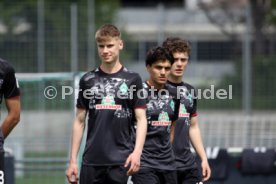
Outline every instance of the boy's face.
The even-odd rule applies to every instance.
[[[171,73],[169,74],[175,77],[182,77],[187,66],[189,57],[187,52],[175,52],[174,54],[173,52],[174,62],[171,68]]]
[[[103,63],[110,63],[115,62],[119,60],[119,53],[123,48],[123,44],[122,40],[116,37],[115,38],[111,37],[107,37],[107,38],[100,42],[97,42],[98,53],[100,58]]]
[[[151,81],[159,85],[162,85],[166,83],[171,69],[171,64],[168,60],[162,61],[164,60],[159,60],[155,62],[150,66],[150,65],[147,66],[147,70],[149,73]]]

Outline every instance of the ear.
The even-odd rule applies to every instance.
[[[119,46],[120,50],[122,50],[124,46],[124,44],[122,40],[119,40]]]
[[[150,72],[151,66],[149,65],[146,66],[147,72]]]

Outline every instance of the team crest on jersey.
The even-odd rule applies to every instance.
[[[122,93],[123,94],[124,94],[128,91],[128,87],[126,83],[124,82],[120,85],[119,89]]]
[[[179,117],[189,117],[190,116],[189,112],[188,114],[184,104],[180,104],[179,115]]]
[[[171,100],[170,105],[170,106],[174,112],[175,109],[175,104],[173,100]]]
[[[159,114],[158,121],[152,121],[152,125],[155,126],[169,126],[171,125],[171,121],[170,120],[167,112],[163,112]]]
[[[97,104],[96,107],[96,109],[106,109],[117,110],[121,110],[121,105],[116,105],[115,102],[114,97],[109,95],[110,96],[103,97],[101,104]]]
[[[189,93],[188,92],[187,98],[192,105],[193,102],[193,98],[191,94]]]

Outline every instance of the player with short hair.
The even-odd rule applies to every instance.
[[[142,81],[139,74],[130,71],[122,65],[119,58],[119,54],[123,47],[123,43],[119,29],[115,26],[111,24],[106,24],[97,30],[95,37],[97,43],[98,53],[101,60],[101,65],[97,68],[84,74],[79,83],[80,88],[77,101],[77,108],[75,121],[74,119],[70,163],[67,172],[67,178],[70,183],[77,183],[78,179],[78,175],[77,156],[85,125],[85,119],[88,114],[87,138],[82,163],[80,177],[80,184],[101,184],[123,184],[127,183],[128,177],[139,170],[141,153],[143,148],[147,127],[145,110],[146,104],[144,99],[139,99],[137,95],[137,91],[142,88]],[[133,140],[132,130],[135,122],[137,120],[136,141]],[[135,147],[132,143],[135,142]]]
[[[4,171],[4,140],[10,133],[20,120],[20,92],[18,82],[15,76],[15,71],[13,67],[6,61],[0,59],[0,104],[2,103],[2,99],[4,96],[5,102],[5,103],[8,113],[6,117],[4,119],[1,124],[0,133],[0,171]]]
[[[138,173],[133,175],[132,180],[135,184],[176,184],[176,175],[174,162],[175,158],[173,152],[170,140],[170,134],[171,126],[178,116],[179,102],[176,98],[176,90],[166,85],[167,79],[171,69],[171,65],[174,63],[173,57],[167,50],[161,47],[155,47],[148,51],[146,59],[146,67],[149,74],[150,75],[149,80],[143,83],[145,96],[147,103],[147,113],[148,129],[145,143],[141,159],[141,168]]]
[[[190,44],[187,41],[177,37],[169,37],[163,42],[163,46],[169,50],[173,54],[174,60],[168,80],[168,84],[176,88],[179,93],[181,93],[179,114],[179,118],[176,122],[175,126],[173,129],[173,147],[176,158],[177,176],[179,184],[196,184],[209,179],[211,172],[203,145],[200,131],[198,123],[197,112],[197,100],[195,97],[195,91],[194,87],[187,83],[182,80],[184,73],[188,63],[191,50]],[[195,159],[195,158],[190,149],[190,141],[201,160],[202,176],[199,173]]]

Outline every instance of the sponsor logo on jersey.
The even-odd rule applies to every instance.
[[[190,115],[190,113],[187,113],[187,111],[184,104],[180,104],[179,115],[179,117],[189,117]]]
[[[104,109],[117,110],[121,110],[121,105],[117,105],[116,106],[115,101],[113,96],[105,96],[107,97],[103,97],[101,104],[97,104],[96,107],[96,109]]]
[[[167,112],[163,112],[159,114],[158,121],[152,121],[152,126],[169,126],[171,125],[171,121],[170,120]]]
[[[190,103],[192,104],[193,102],[193,98],[191,94],[189,92],[187,96],[187,97]]]
[[[115,105],[115,101],[113,96],[105,96],[107,97],[103,97],[102,102],[101,104],[108,105]]]

